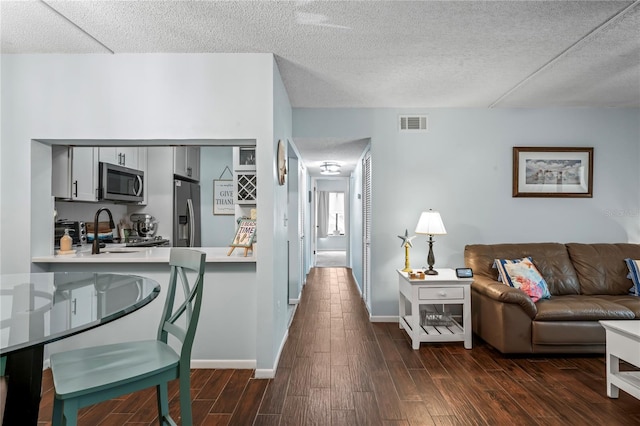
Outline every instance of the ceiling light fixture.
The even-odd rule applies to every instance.
[[[324,161],[320,166],[321,174],[326,175],[336,175],[340,173],[340,167],[341,167],[339,163],[331,161]]]

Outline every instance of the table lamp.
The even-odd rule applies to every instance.
[[[439,212],[428,209],[430,211],[422,212],[415,230],[415,234],[424,234],[429,236],[429,249],[427,261],[429,267],[425,274],[430,275],[437,275],[438,273],[433,267],[435,260],[433,250],[433,235],[442,235],[446,234],[446,230],[444,226]]]

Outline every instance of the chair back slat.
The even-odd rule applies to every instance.
[[[164,327],[162,328],[168,332],[178,339],[179,339],[181,343],[185,343],[184,342],[186,335],[186,331],[184,328],[177,326],[177,325],[170,322],[165,322]]]
[[[206,253],[190,249],[182,249],[172,248],[170,256],[171,271],[168,292],[162,317],[158,331],[158,339],[166,343],[168,338],[168,333],[174,336],[182,343],[181,358],[189,359],[201,308],[203,288],[203,279]],[[184,302],[174,309],[174,305],[178,278],[181,283],[185,298]],[[192,286],[189,283],[187,272],[196,272],[197,276]],[[184,317],[184,327],[175,322]]]
[[[190,288],[189,285],[188,279],[185,272],[184,268],[180,268],[178,271],[185,299],[185,303],[179,309],[179,313],[177,316],[181,315],[183,311],[183,307],[186,307],[187,313],[187,318],[190,319],[192,315],[191,303],[190,303],[194,296],[196,287]],[[178,310],[175,311],[177,314]],[[176,321],[174,319],[172,322]]]
[[[178,308],[174,310],[172,315],[167,321],[171,323],[175,323],[181,316],[186,310],[187,320],[190,320],[192,314],[192,310],[191,306],[193,301],[197,294],[196,289],[197,291],[197,286],[194,285],[190,293],[185,293],[185,300]]]

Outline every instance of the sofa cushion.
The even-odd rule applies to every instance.
[[[633,284],[628,293],[635,296],[640,296],[640,260],[636,260],[628,258],[625,261],[629,270],[629,274],[627,276],[632,282]]]
[[[640,297],[631,296],[629,295],[600,295],[596,296],[590,296],[595,297],[623,306],[632,311],[635,315],[635,319],[640,319]]]
[[[624,259],[629,258],[640,259],[640,244],[629,244],[625,243],[613,244],[592,244],[568,243],[566,246],[580,284],[581,294],[590,295],[618,295],[629,294],[630,282],[627,277],[628,269]]]
[[[605,343],[606,337],[604,328],[596,321],[534,321],[532,324],[532,343],[534,347],[534,352],[552,353],[557,352],[588,352],[603,353],[606,349]],[[554,347],[563,349],[554,350]]]
[[[537,311],[534,321],[587,321],[610,320],[626,320],[635,318],[635,313],[630,309],[621,304],[616,303],[610,299],[595,296],[573,295],[557,296],[548,299],[542,299],[536,303]]]
[[[474,270],[474,275],[485,276],[497,281],[497,270],[492,267],[495,259],[514,259],[528,257],[532,257],[539,271],[547,284],[551,295],[580,294],[579,281],[564,244],[556,243],[523,243],[521,244],[475,244],[465,246],[464,256],[466,265]]]

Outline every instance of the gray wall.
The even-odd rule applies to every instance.
[[[260,194],[257,207],[259,225],[263,223],[257,255],[256,273],[260,278],[260,285],[243,287],[245,299],[260,302],[256,315],[256,344],[249,348],[263,374],[271,374],[276,360],[274,348],[280,348],[284,339],[288,317],[286,310],[286,262],[275,255],[287,242],[286,233],[274,204],[287,196],[285,190],[275,184],[274,149],[277,138],[291,136],[291,109],[272,54],[123,54],[119,55],[2,55],[0,76],[1,80],[0,208],[0,273],[26,272],[32,269],[31,256],[49,254],[53,236],[53,199],[49,196],[51,185],[50,149],[42,144],[32,144],[32,139],[71,140],[101,139],[124,140],[183,140],[232,139],[255,140]],[[246,303],[229,296],[227,318],[233,318],[234,303]],[[223,300],[228,293],[225,286],[219,283],[215,289]]]
[[[266,265],[258,271],[259,283],[257,287],[258,307],[257,311],[258,325],[257,345],[258,361],[255,375],[257,378],[266,377],[265,372],[274,373],[277,366],[277,361],[286,340],[288,327],[288,266],[287,250],[288,238],[287,227],[284,220],[287,210],[287,186],[278,186],[274,153],[276,152],[278,141],[282,140],[286,147],[292,135],[292,109],[275,60],[272,61],[272,87],[270,109],[272,120],[272,146],[268,156],[261,156],[259,150],[257,159],[258,181],[258,226],[265,230],[273,230],[273,234],[267,234],[269,238],[264,245],[264,231],[259,231],[258,255],[269,259]],[[263,209],[269,209],[266,215]],[[261,216],[266,219],[260,221]]]
[[[294,137],[326,137],[371,138],[372,166],[372,260],[371,307],[373,316],[394,316],[398,314],[396,269],[404,267],[404,254],[396,237],[406,229],[413,232],[421,212],[430,208],[440,211],[448,234],[437,237],[434,249],[437,267],[462,267],[465,244],[530,241],[589,242],[640,242],[640,201],[638,160],[640,148],[640,109],[447,109],[411,110],[387,109],[294,109]],[[512,198],[512,150],[513,146],[555,146],[594,147],[594,198]],[[400,134],[396,128],[399,114],[423,114],[429,115],[429,133]],[[415,238],[410,257],[413,268],[426,264],[427,246],[425,237]]]

